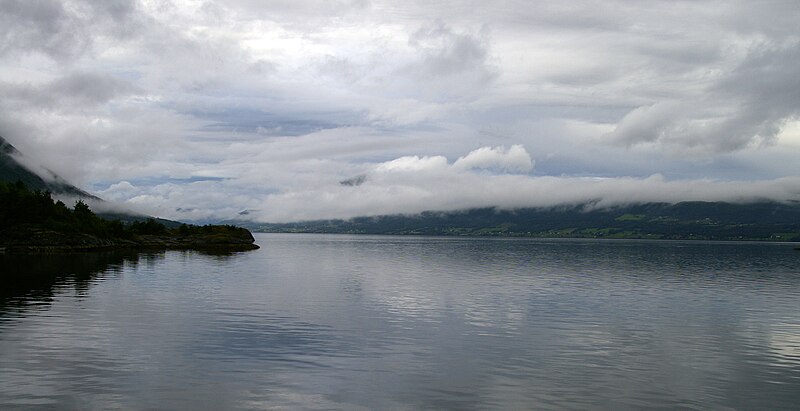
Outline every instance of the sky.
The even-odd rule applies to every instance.
[[[118,0],[100,1],[0,0],[0,134],[26,155],[27,161],[40,163],[91,193],[143,213],[186,221],[241,219],[276,222],[488,207],[538,207],[589,202],[600,207],[640,202],[800,200],[800,5],[795,1],[492,1]]]

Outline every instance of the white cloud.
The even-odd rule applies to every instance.
[[[800,116],[800,98],[793,90],[800,88],[800,82],[795,74],[795,69],[800,60],[800,39],[759,42],[747,48],[746,55],[730,71],[718,76],[699,95],[683,95],[680,99],[666,98],[651,105],[638,107],[626,115],[608,136],[612,139],[627,145],[642,143],[656,143],[673,151],[705,154],[737,151],[752,145],[769,145],[775,143],[776,137],[787,122]]]
[[[439,168],[438,174],[427,170],[415,173],[403,172],[375,174],[358,186],[332,185],[315,189],[266,195],[261,209],[246,218],[260,221],[279,222],[391,214],[411,214],[427,211],[462,210],[479,207],[496,207],[508,209],[582,204],[589,203],[598,208],[646,202],[715,201],[748,202],[763,200],[784,201],[800,201],[800,177],[789,177],[773,180],[756,181],[668,180],[659,175],[642,178],[542,177],[519,175],[493,175],[458,171],[451,168]]]
[[[442,156],[423,157],[415,156],[406,156],[380,164],[376,167],[376,171],[381,172],[414,171],[426,171],[441,170],[447,168],[447,159]]]
[[[791,2],[764,3],[699,1],[680,4],[615,1],[538,2],[531,6],[503,0],[485,3],[356,1],[129,1],[47,0],[32,2],[0,1],[0,72],[0,134],[33,159],[84,187],[174,218],[224,218],[249,208],[267,220],[418,211],[484,205],[538,204],[545,199],[564,201],[603,197],[603,189],[627,199],[732,194],[786,198],[800,169],[800,150],[792,127],[798,120],[800,43],[795,32],[800,10]],[[356,188],[338,182],[362,174],[369,178]]]
[[[493,169],[510,172],[526,173],[532,170],[534,163],[525,149],[522,145],[513,145],[507,150],[503,147],[482,147],[471,152],[467,155],[456,160],[453,166],[458,169]]]

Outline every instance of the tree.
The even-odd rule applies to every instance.
[[[73,211],[75,216],[77,220],[85,222],[92,220],[96,215],[91,211],[89,207],[86,203],[79,199],[75,203]]]

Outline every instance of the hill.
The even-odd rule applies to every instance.
[[[95,206],[108,205],[104,200],[85,191],[71,184],[66,180],[55,173],[43,167],[35,171],[21,162],[24,157],[22,153],[0,136],[0,182],[13,183],[20,181],[31,191],[41,191],[48,192],[58,198],[80,199]],[[125,210],[107,211],[107,207],[102,207],[105,211],[97,211],[98,216],[108,220],[119,220],[127,224],[135,222],[143,222],[151,218],[170,228],[178,227],[181,223],[175,221],[153,217]]]
[[[225,225],[219,226],[197,226],[121,211],[94,214],[88,204],[103,205],[103,200],[76,187],[51,171],[42,168],[39,174],[21,162],[22,154],[12,145],[0,136],[0,252],[83,251],[106,249],[192,249],[222,251],[231,251],[255,249],[254,239],[247,229]],[[63,201],[54,201],[52,197],[78,199],[73,208],[68,207]]]
[[[241,223],[254,231],[269,232],[441,235],[460,236],[511,236],[544,237],[678,239],[800,241],[800,203],[763,202],[747,204],[715,202],[681,202],[676,204],[652,203],[597,209],[587,205],[581,205],[542,209],[501,210],[492,208],[475,209],[456,212],[427,212],[416,215],[394,215],[356,218],[349,220],[326,220],[280,224]]]
[[[62,201],[53,201],[47,191],[30,191],[20,180],[15,184],[0,183],[0,252],[65,252],[110,249],[188,249],[226,251],[234,251],[256,249],[253,236],[247,229],[231,226],[196,226],[183,224],[175,228],[169,228],[153,219],[126,224],[118,220],[107,220],[96,216],[84,202],[78,201],[73,208],[68,208]]]
[[[24,156],[16,148],[0,136],[0,181],[9,182],[13,182],[20,181],[32,190],[48,191],[52,193],[77,197],[82,198],[99,200],[100,199],[72,185],[52,171],[43,168],[41,172],[47,174],[45,178],[24,165],[18,160]]]

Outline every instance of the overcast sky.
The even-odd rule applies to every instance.
[[[277,0],[163,1],[0,0],[0,134],[29,157],[95,194],[158,216],[183,220],[232,218],[247,210],[247,219],[272,222],[489,206],[522,207],[593,201],[609,205],[640,201],[800,199],[800,4],[796,1],[332,1]]]

